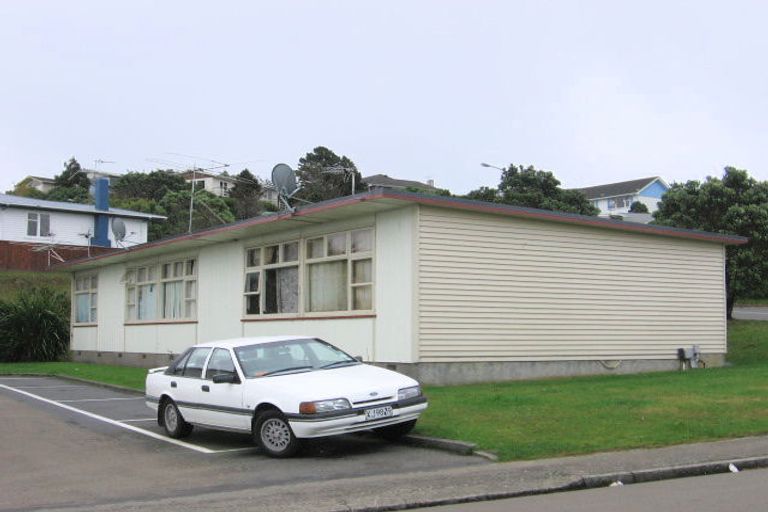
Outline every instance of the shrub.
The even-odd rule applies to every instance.
[[[23,290],[12,300],[0,301],[0,361],[9,362],[34,361],[53,361],[61,358],[67,354],[69,343],[69,299],[66,293],[47,287],[38,287]]]

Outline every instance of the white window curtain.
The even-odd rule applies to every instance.
[[[147,320],[156,319],[157,309],[156,284],[152,284],[142,285],[138,286],[138,296],[137,300],[138,304],[138,320]]]
[[[309,287],[309,310],[314,312],[333,311],[342,311],[347,310],[347,260],[310,264],[308,273]]]
[[[184,281],[172,281],[163,284],[163,318],[168,319],[175,319],[184,317],[183,308],[184,301],[183,290]]]
[[[89,294],[75,294],[76,302],[76,323],[86,323],[90,321],[90,306],[91,306]]]

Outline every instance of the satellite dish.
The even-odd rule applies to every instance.
[[[116,217],[112,219],[111,228],[112,226],[112,232],[116,241],[120,242],[123,241],[126,235],[126,227],[124,221],[121,219]]]
[[[290,212],[295,210],[287,201],[300,190],[296,180],[296,175],[292,168],[286,164],[280,163],[275,166],[272,171],[272,182],[278,193],[278,198]]]

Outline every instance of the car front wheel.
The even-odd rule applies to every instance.
[[[278,458],[285,458],[294,455],[298,450],[300,446],[300,442],[295,436],[286,418],[278,410],[271,410],[261,413],[255,421],[253,430],[256,443],[268,456]]]
[[[397,440],[411,432],[417,422],[415,420],[405,422],[374,429],[374,431],[378,436],[391,441]]]
[[[162,414],[163,425],[166,432],[169,437],[177,439],[186,437],[193,431],[193,426],[185,421],[173,400],[168,399],[163,403]]]

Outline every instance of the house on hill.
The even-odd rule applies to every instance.
[[[436,192],[440,190],[434,186],[434,180],[430,179],[425,183],[417,181],[392,178],[385,174],[377,174],[363,178],[364,183],[368,185],[370,189],[379,189],[399,191],[416,190],[426,192]]]
[[[661,177],[651,177],[628,181],[594,186],[583,188],[577,190],[583,193],[592,204],[600,210],[602,215],[618,215],[628,213],[632,203],[638,201],[646,205],[650,214],[658,209],[658,203],[670,187]]]
[[[0,269],[35,270],[46,270],[51,262],[51,256],[55,255],[52,262],[77,258],[87,255],[90,251],[103,252],[111,247],[118,248],[147,243],[148,223],[165,219],[165,217],[136,211],[109,207],[108,202],[97,201],[97,205],[50,201],[12,195],[0,194]],[[119,223],[124,234],[121,240],[117,240],[113,227]],[[102,192],[106,196],[106,180]]]
[[[91,283],[86,293],[97,303],[98,319],[90,320],[82,309],[93,306],[73,300],[71,351],[74,360],[150,366],[166,365],[171,358],[194,343],[246,336],[297,334],[319,336],[368,361],[413,375],[426,383],[441,384],[566,375],[678,369],[677,349],[698,344],[709,366],[723,363],[726,351],[724,246],[747,242],[740,237],[437,196],[380,190],[319,203],[128,248],[123,251],[69,262],[58,267],[73,274],[73,283]]]

